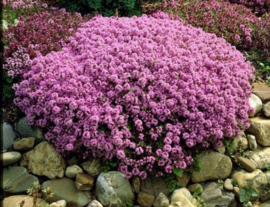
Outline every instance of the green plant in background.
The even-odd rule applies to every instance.
[[[139,16],[141,16],[142,12],[140,1],[136,0],[83,0],[60,0],[59,5],[59,6],[64,8],[69,11],[74,12],[79,12],[83,14],[98,12],[98,13],[103,15],[104,16],[115,16],[116,10],[117,8],[118,12],[118,16],[128,16],[130,17],[134,15]]]
[[[255,197],[259,196],[259,195],[256,190],[252,187],[248,188],[244,187],[241,187],[239,193],[240,201],[241,203],[245,203],[249,202],[249,201],[251,197]]]
[[[9,99],[14,97],[14,90],[12,88],[13,83],[13,79],[8,76],[7,71],[4,71],[3,69],[2,74],[3,74],[2,77],[2,84],[3,82],[2,88],[3,86],[2,91],[2,93],[4,98],[8,98]]]
[[[194,197],[197,201],[197,206],[200,207],[206,207],[206,205],[204,201],[201,197],[200,195],[202,192],[200,187],[197,187],[194,192],[193,195],[193,199]]]
[[[201,165],[198,154],[197,154],[193,157],[193,161],[192,165],[194,170],[199,171],[200,171],[202,166]]]
[[[238,186],[238,184],[237,180],[231,179],[231,184],[236,187]]]
[[[40,182],[34,182],[32,188],[27,189],[27,192],[29,196],[33,196],[33,207],[43,207],[41,206],[40,206],[38,202],[38,198],[41,198],[42,196],[42,194],[40,192],[41,187],[39,183]],[[49,187],[46,189],[44,189],[41,191],[45,193],[45,197],[44,200],[48,200],[46,199],[53,197],[53,193],[51,188]],[[20,207],[23,207],[24,203],[25,202],[21,202],[20,205]],[[51,206],[49,205],[49,204],[45,206],[47,207]]]
[[[117,167],[119,163],[119,160],[115,159],[110,159],[112,160],[106,159],[104,163],[103,172],[106,173],[111,170]]]
[[[164,180],[167,185],[168,189],[169,187],[170,192],[172,192],[179,188],[180,187],[180,183],[176,180],[174,175],[172,174],[164,174]]]

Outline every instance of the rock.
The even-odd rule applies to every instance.
[[[233,187],[233,191],[235,195],[239,198],[240,192],[240,188],[238,187]]]
[[[270,101],[266,103],[263,107],[263,111],[266,117],[270,118]]]
[[[43,133],[41,129],[36,127],[33,127],[29,125],[28,126],[28,122],[27,117],[23,117],[25,118],[20,119],[15,129],[21,137],[34,137],[38,140],[37,141],[43,140],[45,138]]]
[[[224,145],[220,147],[214,147],[215,150],[220,153],[224,154],[226,151],[226,147]]]
[[[257,144],[256,139],[254,135],[247,135],[247,137],[249,145],[249,149],[253,151],[257,149]]]
[[[135,176],[133,178],[132,176],[131,183],[133,188],[136,193],[138,193],[140,189],[140,178],[139,178]]]
[[[12,126],[9,123],[5,122],[3,123],[1,123],[2,133],[1,139],[2,143],[0,150],[2,151],[6,151],[7,149],[11,148],[15,138],[16,138],[16,135],[14,131]]]
[[[101,159],[91,158],[90,160],[82,163],[81,165],[86,172],[90,175],[93,176],[95,176],[101,173],[99,172],[102,172],[103,168],[102,161]]]
[[[237,148],[244,150],[248,148],[248,145],[246,136],[244,132],[242,130],[241,133],[241,137],[233,137],[233,139],[232,144],[231,142],[232,147],[226,147],[226,148],[229,153],[232,153],[236,150],[234,149],[239,149]]]
[[[233,172],[232,175],[232,179],[237,180],[237,181],[239,188],[243,187],[247,187],[248,188],[252,187],[256,190],[259,195],[259,197],[263,194],[265,189],[268,184],[268,180],[267,177],[261,170],[257,169],[255,171],[250,173],[243,170]]]
[[[78,173],[76,177],[76,183],[75,181],[76,187],[80,190],[91,190],[93,186],[94,180],[94,178],[93,177],[82,173]]]
[[[35,138],[33,137],[30,137],[26,138],[22,138],[21,140],[17,141],[16,140],[13,144],[13,149],[16,150],[20,151],[31,150],[34,146],[35,142]]]
[[[84,192],[78,190],[75,185],[74,181],[69,178],[63,177],[65,178],[51,180],[45,181],[41,186],[42,189],[49,187],[51,188],[53,193],[54,193],[53,197],[47,200],[49,203],[56,202],[60,200],[64,200],[67,202],[67,206],[77,207],[81,207],[87,204],[91,201],[84,193]],[[45,196],[43,192],[43,197]]]
[[[203,188],[201,184],[197,183],[194,184],[190,185],[189,185],[187,189],[192,193],[194,193],[197,188],[201,189],[200,190],[200,194],[199,192],[200,195],[203,191]]]
[[[51,207],[66,207],[67,204],[65,200],[59,200],[59,201],[51,203],[50,206]]]
[[[66,169],[65,175],[70,178],[75,178],[78,173],[83,173],[83,170],[77,165],[71,165],[73,166],[68,166]]]
[[[24,154],[20,164],[22,165],[20,166],[26,166],[28,170],[29,170],[34,174],[39,175],[46,176],[51,179],[57,178],[58,177],[60,178],[64,176],[65,169],[66,165],[64,160],[60,154],[56,151],[54,146],[50,144],[46,141],[44,141],[39,144],[32,150]]]
[[[153,206],[156,207],[168,207],[169,205],[169,199],[161,192],[156,198],[154,203]]]
[[[270,205],[270,199],[269,201],[262,203],[260,203],[259,207],[269,207]]]
[[[134,201],[135,198],[133,193],[132,188],[128,180],[123,173],[114,171],[111,171],[107,173],[101,173],[98,177],[96,183],[96,192],[99,202],[104,206],[121,206],[122,204],[126,204],[127,201]]]
[[[191,193],[189,192],[187,188],[181,188],[174,191],[171,197],[171,202],[170,207],[183,207],[181,206],[190,207],[196,207],[196,199],[192,197]]]
[[[252,83],[252,93],[256,94],[262,101],[263,102],[269,101],[270,99],[270,87],[265,83]]]
[[[224,185],[213,182],[208,182],[203,185],[204,190],[202,194],[201,193],[201,198],[203,199],[206,204],[207,207],[226,206],[236,206],[235,196],[233,192],[229,192],[223,189],[223,186]]]
[[[253,172],[256,168],[256,167],[255,163],[251,160],[244,157],[238,157],[237,159],[239,163],[240,164],[249,172]]]
[[[243,207],[252,207],[253,206],[251,201],[246,202],[248,203],[243,203]]]
[[[250,114],[249,113],[249,117],[254,117],[262,108],[262,103],[261,99],[257,96],[258,95],[252,94],[250,98],[248,99],[251,107],[254,109],[254,113]]]
[[[17,166],[13,166],[15,167],[5,168],[4,168],[2,172],[1,179],[3,182],[1,186],[4,192],[16,194],[21,193],[26,193],[27,189],[33,187],[33,183],[36,182],[38,182],[38,178],[32,175],[27,173],[26,168]]]
[[[233,191],[233,186],[231,182],[231,179],[227,178],[224,183],[224,189],[231,191]]]
[[[201,164],[201,168],[200,171],[193,171],[191,175],[191,179],[193,183],[198,183],[203,182],[209,180],[223,179],[228,178],[232,170],[232,163],[231,159],[227,156],[223,154],[216,152],[207,153],[209,152],[203,152],[199,154],[199,159]]]
[[[270,147],[265,147],[267,148],[259,148],[256,150],[251,152],[247,152],[245,153],[255,164],[257,169],[266,169],[270,164]]]
[[[181,178],[180,177],[176,175],[176,178],[179,183],[180,183],[180,187],[186,187],[190,180],[190,176],[186,173],[184,172]]]
[[[270,200],[270,191],[269,190],[261,196],[260,200],[264,202]]]
[[[92,200],[88,205],[87,207],[103,207],[101,203],[96,200]]]
[[[250,127],[246,130],[255,136],[256,138],[257,143],[261,144],[263,146],[270,146],[270,119],[266,119],[258,117],[254,117],[256,118],[251,118],[249,119],[250,123]]]
[[[153,183],[150,177],[145,178],[147,179],[141,180],[141,191],[149,194],[155,196],[153,197],[157,197],[160,193],[161,191],[165,196],[169,196],[170,194],[170,192],[168,188],[166,183],[165,182],[162,178],[156,178],[158,179],[154,182]]]
[[[33,207],[33,198],[32,196],[24,195],[14,195],[6,198],[1,202],[1,207],[20,207],[21,202],[25,201],[23,207]],[[38,197],[37,202],[40,206],[46,206],[48,203],[42,199]]]
[[[21,153],[14,151],[10,152],[6,152],[2,153],[2,155],[0,157],[0,161],[2,162],[3,166],[11,165],[12,164],[16,163],[20,160],[22,155],[21,154]]]
[[[151,207],[153,204],[155,200],[155,196],[152,195],[141,191],[138,193],[137,200],[138,204],[144,207]]]

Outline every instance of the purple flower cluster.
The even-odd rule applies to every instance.
[[[250,8],[259,15],[266,13],[269,13],[270,11],[270,1],[268,0],[228,0],[232,3],[235,3],[245,5],[245,6]]]
[[[87,152],[95,157],[103,157],[110,159],[116,156],[120,160],[119,169],[129,178],[136,175],[144,179],[149,174],[161,176],[165,173],[171,173],[174,168],[185,169],[191,165],[193,160],[188,151],[196,145],[207,147],[211,145],[220,146],[224,138],[239,134],[239,130],[249,127],[248,114],[252,109],[247,102],[251,94],[249,79],[253,77],[252,73],[254,69],[242,54],[224,40],[201,30],[169,18],[165,13],[159,13],[152,16],[147,16],[127,18],[104,17],[98,16],[81,25],[74,37],[69,37],[69,44],[64,47],[62,51],[52,52],[45,56],[39,56],[33,60],[31,70],[24,74],[24,80],[19,84],[14,86],[17,97],[14,101],[26,114],[30,124],[34,124],[47,129],[46,138],[55,144],[58,151],[64,154],[71,150],[79,153]]]

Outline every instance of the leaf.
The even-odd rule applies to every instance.
[[[71,158],[70,161],[73,165],[77,160],[75,156]]]
[[[251,196],[251,192],[245,187],[241,187],[243,188],[240,188],[239,197],[240,197],[240,201],[241,203],[246,202],[248,202]]]
[[[183,174],[183,170],[179,168],[174,168],[173,171],[174,174],[181,178],[182,178]]]
[[[259,195],[255,189],[251,187],[251,188],[248,189],[248,190],[251,195],[251,196],[255,197],[259,196]]]
[[[194,192],[194,195],[196,195],[195,197],[197,197],[197,195],[202,194],[201,193],[201,188],[199,187],[197,187]]]
[[[128,206],[133,206],[134,204],[132,200],[127,200],[126,203]]]

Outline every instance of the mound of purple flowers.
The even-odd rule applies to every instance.
[[[160,176],[165,172],[170,174],[174,168],[186,169],[192,164],[193,158],[187,151],[196,146],[222,146],[223,138],[239,135],[239,131],[249,126],[248,119],[248,113],[252,111],[247,100],[251,93],[249,79],[253,77],[252,73],[254,69],[249,62],[245,62],[244,56],[224,40],[191,26],[185,26],[182,22],[170,19],[165,13],[159,13],[152,16],[147,16],[127,18],[104,17],[98,16],[83,24],[62,51],[52,52],[45,56],[39,56],[33,60],[31,70],[24,75],[24,81],[15,86],[17,97],[14,102],[25,112],[30,123],[47,129],[46,138],[55,144],[58,151],[64,154],[70,151],[80,152],[81,154],[110,159],[116,156],[120,160],[119,169],[129,178],[135,174],[144,179],[148,173]]]

